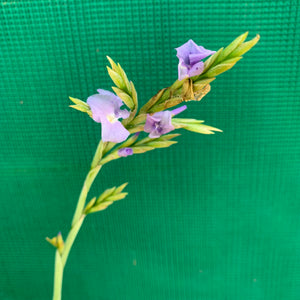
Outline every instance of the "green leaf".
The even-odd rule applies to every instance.
[[[144,125],[139,125],[134,127],[128,128],[128,131],[131,133],[135,133],[139,132],[144,131]]]
[[[114,194],[118,194],[121,193],[128,184],[128,183],[128,182],[121,185],[115,189]]]
[[[112,201],[109,201],[101,203],[99,205],[95,206],[94,207],[90,209],[89,213],[92,213],[104,210],[110,205],[114,202]]]
[[[113,188],[107,189],[98,197],[98,198],[96,202],[97,204],[102,202],[108,197],[113,194],[116,189],[116,187],[111,187]]]
[[[214,131],[223,132],[220,129],[209,126],[202,124],[190,124],[183,127],[183,128],[187,130],[203,134],[214,134]]]
[[[140,113],[144,113],[148,112],[150,108],[156,104],[160,99],[166,89],[166,88],[163,89],[157,92],[157,94],[152,97],[140,110]]]
[[[113,160],[119,159],[121,157],[118,155],[118,151],[114,151],[112,152],[103,158],[102,159],[99,164],[103,165]]]
[[[154,139],[149,137],[149,136],[145,138],[140,140],[141,141],[137,141],[134,146],[136,147],[137,146],[144,145],[148,143],[149,141],[153,141]]]
[[[130,81],[131,91],[132,98],[135,105],[136,110],[138,106],[138,102],[137,93],[135,87],[132,81]]]
[[[89,107],[89,105],[85,102],[79,99],[75,98],[69,96],[69,98],[72,102],[76,104],[85,106]]]
[[[133,134],[133,135],[129,137],[126,141],[119,146],[118,147],[117,149],[119,149],[131,146],[138,138],[138,134]]]
[[[123,81],[124,82],[128,93],[131,94],[131,86],[127,76],[125,72],[122,68],[120,64],[118,62],[118,67],[120,71],[119,74],[122,77]]]
[[[87,113],[91,116],[91,111],[89,105],[85,102],[75,98],[71,97],[68,98],[71,100],[74,104],[75,102],[75,105],[71,105],[68,107],[71,107],[79,111],[81,111]]]
[[[217,65],[211,69],[207,72],[205,74],[206,77],[214,77],[232,68],[238,60],[239,60],[243,57],[237,57],[232,59],[223,61],[221,64]]]
[[[155,149],[154,147],[146,146],[134,146],[133,148],[132,146],[133,152],[134,154],[138,154],[147,152],[148,151],[154,150]]]
[[[159,103],[164,102],[166,100],[170,98],[171,94],[171,90],[167,88],[162,95],[159,101],[157,102]]]
[[[238,62],[241,58],[242,60],[242,57],[233,57],[235,58],[230,58],[223,61],[223,63],[229,64]]]
[[[140,124],[145,123],[145,122],[147,115],[148,114],[142,114],[140,113],[131,121],[130,126],[132,125],[136,125]]]
[[[116,87],[112,87],[113,90],[121,99],[130,110],[133,110],[135,105],[134,106],[133,100],[129,95],[122,90]]]
[[[178,129],[181,128],[183,128],[187,130],[196,132],[204,134],[211,134],[215,133],[212,131],[217,131],[222,132],[222,130],[206,125],[202,124],[204,122],[203,120],[189,119],[179,119],[173,118],[172,121],[173,126]]]
[[[169,89],[172,91],[177,90],[182,87],[184,83],[186,80],[187,79],[184,79],[180,81],[178,80],[176,80]]]
[[[76,105],[69,105],[69,107],[73,108],[79,111],[81,111],[86,113],[91,110],[89,109],[91,108],[78,104]]]
[[[123,189],[126,187],[127,183],[125,183],[117,187],[118,188],[115,187],[105,190],[99,197],[95,202],[96,197],[92,199],[86,207],[85,212],[87,214],[99,211],[104,209],[115,201],[121,200],[121,199],[125,198],[128,193],[122,193]]]
[[[125,198],[128,194],[129,193],[120,193],[118,194],[109,196],[104,203],[112,201],[117,201]]]
[[[167,141],[152,141],[147,143],[147,147],[148,146],[156,148],[165,148],[177,143],[177,141],[171,141],[165,140]]]
[[[220,54],[223,50],[225,48],[220,48],[219,50],[207,59],[204,63],[204,69],[201,75],[200,76],[206,72],[214,63]],[[198,75],[197,79],[199,77]]]
[[[241,35],[238,37],[225,48],[221,53],[217,60],[217,62],[223,61],[229,54],[233,52],[236,48],[242,44],[247,37],[248,36],[248,32],[245,32],[245,33]]]
[[[48,237],[46,237],[47,242],[48,242],[53,246],[56,248],[57,248],[57,237],[56,236],[51,239]]]
[[[233,51],[228,57],[230,58],[240,56],[242,55],[251,49],[259,40],[260,39],[260,35],[255,35],[257,36],[253,39],[249,41],[242,44]]]
[[[184,101],[182,97],[173,97],[163,103],[157,104],[159,105],[155,105],[147,112],[152,113],[153,113],[165,110],[166,109],[173,107],[183,102]]]
[[[155,140],[159,141],[163,141],[170,140],[176,137],[182,135],[180,134],[165,134],[167,135],[163,135]]]
[[[92,208],[96,201],[96,197],[95,197],[93,198],[92,198],[88,204],[86,206],[84,210],[84,213],[87,214],[90,208]]]
[[[172,123],[174,126],[177,125],[181,126],[182,124],[182,126],[190,124],[196,124],[205,122],[203,120],[191,119],[176,118],[172,118]]]
[[[118,87],[121,89],[124,89],[125,87],[125,85],[122,78],[118,73],[111,69],[112,68],[107,67],[108,72],[112,80],[116,85]]]
[[[120,70],[119,69],[115,62],[108,56],[106,56],[110,63],[112,68],[115,72],[119,73]]]
[[[205,75],[208,77],[214,77],[230,69],[235,65],[233,64],[221,64],[219,65],[218,65],[209,70]]]

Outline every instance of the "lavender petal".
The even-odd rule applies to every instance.
[[[126,148],[122,148],[118,150],[118,155],[121,157],[126,157],[130,155],[133,155],[133,149],[128,147],[124,147]]]

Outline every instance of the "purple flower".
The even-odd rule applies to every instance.
[[[185,110],[188,107],[185,105],[170,111],[163,111],[155,113],[152,115],[147,114],[147,117],[144,129],[145,132],[150,133],[149,136],[151,138],[157,138],[164,134],[165,134],[175,129],[171,121],[172,116],[176,115]]]
[[[87,103],[90,107],[92,112],[92,116],[93,120],[97,122],[102,124],[102,140],[105,142],[113,142],[118,143],[126,140],[130,133],[129,133],[118,119],[120,118],[124,119],[129,118],[130,112],[125,109],[121,110],[120,108],[123,104],[122,100],[117,96],[111,92],[102,89],[98,89],[98,94],[93,95],[87,98]]]
[[[133,149],[128,147],[124,147],[126,148],[122,148],[118,150],[118,155],[121,157],[126,157],[130,155],[133,155]]]
[[[201,60],[216,52],[214,51],[208,50],[201,46],[198,46],[194,41],[190,39],[190,40],[181,46],[175,49],[177,50],[177,57],[179,58],[178,73],[178,80],[183,80],[183,79],[198,75],[202,73],[204,68],[204,64]]]

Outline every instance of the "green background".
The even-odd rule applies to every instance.
[[[137,299],[174,300],[180,299],[223,300],[296,300],[300,299],[300,185],[300,127],[299,48],[300,32],[299,1],[189,1],[83,1],[7,1],[0,4],[1,31],[0,64],[1,71],[0,90],[1,94],[0,227],[0,300],[52,299],[54,249],[44,241],[46,236],[54,236],[59,230],[66,236],[81,186],[100,136],[100,126],[85,115],[69,108],[68,95],[85,100],[99,88],[109,89],[112,83],[106,72],[106,54],[120,62],[137,89],[140,103],[144,103],[160,89],[170,85],[177,77],[177,60],[174,49],[190,39],[213,51],[225,46],[243,32],[249,31],[252,39],[258,32],[262,39],[232,70],[220,76],[212,84],[212,91],[200,103],[190,102],[186,111],[180,116],[202,119],[208,124],[223,129],[223,133],[208,136],[184,131],[177,145],[113,162],[103,168],[92,189],[91,196],[100,194],[105,188],[128,181],[129,196],[100,213],[88,217],[70,255],[64,276],[63,299],[133,300]]]

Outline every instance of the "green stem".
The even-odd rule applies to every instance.
[[[103,165],[97,165],[95,168],[91,169],[87,175],[82,188],[77,205],[73,218],[72,223],[72,227],[75,225],[81,216],[83,211],[87,196],[89,190],[93,182],[100,170],[102,166]]]
[[[101,140],[98,145],[96,151],[91,165],[91,169],[95,168],[99,163],[100,160],[102,156],[103,151],[107,144],[107,142],[102,142],[102,140]]]
[[[78,233],[80,229],[84,219],[86,215],[82,215],[78,221],[71,229],[67,237],[63,250],[61,254],[60,255],[59,250],[56,250],[55,262],[54,283],[53,300],[61,300],[61,294],[63,278],[63,273],[64,269],[69,253]]]
[[[102,157],[103,150],[107,144],[100,141],[95,153],[92,163],[91,168],[86,177],[80,194],[73,218],[71,228],[65,241],[63,249],[60,254],[59,249],[56,250],[55,263],[54,279],[53,300],[61,300],[61,294],[63,278],[63,273],[66,262],[70,251],[83,222],[86,215],[83,212],[86,201],[87,196],[92,184],[94,181],[102,166],[103,165],[99,164]]]
[[[86,216],[87,215],[82,214],[80,218],[76,224],[72,227],[68,235],[62,252],[61,257],[63,267],[65,266],[69,253],[74,242],[79,231]]]
[[[61,300],[62,281],[63,279],[63,265],[61,259],[61,257],[58,250],[56,250],[55,261],[54,283],[53,300]]]

